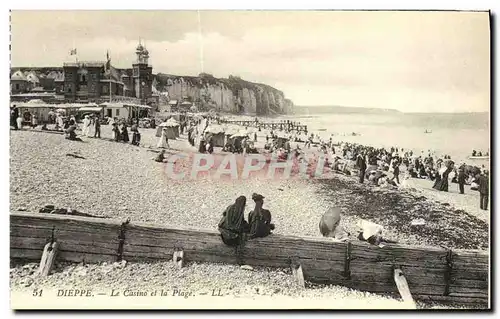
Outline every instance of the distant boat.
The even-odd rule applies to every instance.
[[[425,133],[432,133],[432,131],[430,130],[425,130],[424,134]]]
[[[320,129],[317,130],[319,131],[326,131],[326,129],[324,128]]]
[[[484,160],[489,159],[489,155],[485,155],[483,156],[469,156],[468,158],[472,160]]]

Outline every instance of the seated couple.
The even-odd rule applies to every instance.
[[[240,196],[236,199],[235,203],[227,207],[227,209],[223,212],[223,216],[218,225],[222,240],[226,245],[233,246],[240,246],[248,237],[249,239],[268,236],[275,227],[271,222],[271,214],[269,210],[262,208],[264,196],[255,193],[251,196],[255,203],[255,208],[249,214],[247,223],[244,218],[244,213],[246,202],[246,196]]]

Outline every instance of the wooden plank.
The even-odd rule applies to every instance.
[[[37,272],[41,274],[47,263],[48,257],[49,248],[50,248],[52,244],[51,243],[47,243],[44,247],[38,270],[39,271]]]
[[[42,263],[41,261],[39,272],[41,276],[48,276],[54,265],[58,251],[58,243],[56,242],[52,242],[54,243],[49,243],[45,246],[44,251],[42,257]]]
[[[302,267],[300,263],[296,258],[291,264],[292,273],[295,280],[300,287],[305,288],[305,282]]]
[[[10,251],[10,258],[12,259],[16,259],[37,260],[37,261],[41,259],[43,253],[43,249],[24,249],[12,248],[11,246]]]
[[[474,306],[479,306],[483,308],[487,308],[489,303],[489,298],[467,297],[457,296],[449,295],[451,296],[428,295],[419,295],[414,297],[421,301],[429,302],[433,302],[441,304],[456,304]]]
[[[81,241],[77,238],[68,239],[55,237],[60,243],[60,249],[72,251],[70,250],[94,253],[112,254],[116,254],[118,245],[118,243],[114,243],[93,241]],[[14,248],[41,249],[43,250],[44,246],[47,241],[43,238],[31,237],[11,237],[10,246]]]
[[[66,223],[57,220],[53,222],[51,221],[46,223],[35,220],[33,224],[29,225],[13,222],[10,226],[10,232],[15,236],[20,233],[25,234],[27,233],[40,234],[36,236],[46,236],[48,233],[50,238],[53,228],[56,236],[66,236],[70,237],[72,234],[84,236],[87,234],[91,234],[95,237],[105,241],[108,240],[113,240],[118,237],[119,227],[104,225],[96,225],[94,228],[91,224],[81,225],[73,223]]]
[[[184,254],[183,250],[179,249],[176,249],[174,252],[173,257],[173,261],[178,268],[182,268],[183,266],[184,258]]]
[[[69,251],[62,251],[62,249],[59,253],[58,258],[61,260],[78,263],[90,263],[111,262],[116,262],[116,255],[95,254]]]
[[[403,300],[406,303],[413,309],[416,309],[416,305],[411,293],[407,282],[401,269],[398,268],[394,270],[394,281]]]

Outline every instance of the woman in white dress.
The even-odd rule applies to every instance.
[[[163,127],[162,132],[157,144],[157,148],[168,148],[170,147],[168,142],[167,133],[167,129]]]
[[[22,124],[23,120],[21,116],[19,115],[16,120],[17,122],[17,126],[20,131],[22,128]]]
[[[90,123],[87,137],[94,137],[95,131],[95,117],[93,114],[90,118]]]
[[[89,136],[90,124],[90,119],[88,115],[85,115],[83,122],[82,133],[82,135],[87,136]]]

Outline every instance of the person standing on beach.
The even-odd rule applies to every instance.
[[[360,171],[359,172],[359,181],[362,185],[364,183],[365,173],[366,175],[367,164],[365,158],[366,157],[361,154],[358,155],[357,163]]]
[[[88,115],[85,115],[83,122],[83,124],[82,135],[87,136],[89,135],[90,127],[91,123],[90,119]]]
[[[479,182],[480,202],[480,207],[483,211],[488,209],[489,191],[489,182],[488,171],[485,170],[483,174],[481,174],[479,178]]]
[[[463,166],[461,166],[458,171],[458,175],[457,180],[458,181],[460,194],[464,194],[464,187],[466,179],[464,170]]]
[[[37,115],[35,114],[33,114],[32,119],[32,127],[33,129],[37,127],[38,126],[38,122]]]
[[[397,159],[395,159],[393,165],[393,175],[394,175],[392,179],[391,180],[397,179],[396,180],[397,184],[400,184],[399,175],[399,160]]]
[[[19,116],[19,111],[17,107],[16,106],[12,106],[14,107],[11,110],[11,126],[15,127],[14,128],[14,130],[17,130],[21,128],[18,125],[17,120]]]
[[[158,141],[157,146],[157,148],[170,148],[170,146],[168,142],[167,129],[165,128],[163,128],[162,131],[160,138]]]
[[[120,132],[118,126],[114,121],[112,125],[113,126],[113,130],[112,128],[113,133],[113,137],[115,142],[118,142],[120,139]]]
[[[95,127],[94,138],[101,138],[101,134],[100,127],[101,126],[99,116],[97,115],[95,119]]]

